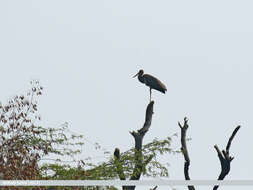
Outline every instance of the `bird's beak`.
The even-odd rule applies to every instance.
[[[133,76],[133,78],[137,76],[139,73],[137,73],[137,74]]]

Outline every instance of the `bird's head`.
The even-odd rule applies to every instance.
[[[142,69],[140,70],[139,71],[135,76],[134,74],[133,78],[140,75],[140,76],[143,75],[144,71]]]

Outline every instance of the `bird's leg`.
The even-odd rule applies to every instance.
[[[151,101],[151,87],[150,89],[150,103]]]

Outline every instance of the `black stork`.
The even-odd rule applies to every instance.
[[[149,86],[150,90],[150,102],[151,100],[151,90],[154,89],[159,91],[165,94],[165,93],[167,90],[166,86],[158,79],[157,78],[153,76],[148,74],[144,74],[144,72],[141,68],[137,74],[133,76],[133,78],[137,76],[138,76],[138,80],[142,83],[147,84],[145,85]]]

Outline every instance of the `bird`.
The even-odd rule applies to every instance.
[[[150,103],[151,101],[151,92],[152,94],[151,90],[154,89],[159,91],[165,94],[165,93],[167,90],[166,86],[158,79],[155,77],[149,74],[144,74],[144,70],[142,68],[137,74],[133,76],[133,78],[137,76],[138,76],[138,80],[142,83],[146,84],[146,86],[149,86],[150,90]]]

